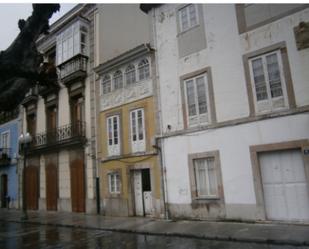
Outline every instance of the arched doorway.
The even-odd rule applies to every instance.
[[[85,181],[84,164],[82,159],[76,159],[71,162],[70,166],[71,174],[71,191],[72,211],[75,212],[85,212]]]

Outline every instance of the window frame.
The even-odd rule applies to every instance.
[[[135,84],[137,82],[136,73],[136,68],[134,64],[132,63],[128,65],[127,66],[125,70],[125,77],[126,81],[125,79],[126,86],[129,86]],[[127,76],[133,74],[134,72],[134,80],[133,80]],[[129,81],[127,80],[130,79]]]
[[[179,22],[179,29],[180,33],[186,32],[187,31],[197,26],[199,26],[200,21],[199,18],[198,8],[197,4],[191,3],[193,4],[188,4],[182,7],[177,10],[178,13],[177,14]],[[196,18],[196,24],[192,25],[191,23],[190,14],[189,8],[190,10],[190,6],[194,6]],[[181,15],[181,11],[185,9],[186,11],[187,19],[188,23],[188,27],[186,28],[183,27],[183,20]]]
[[[185,103],[186,115],[187,124],[189,127],[193,127],[202,125],[206,125],[210,123],[211,123],[210,104],[209,88],[208,79],[208,74],[209,73],[205,72],[204,73],[193,76],[189,78],[183,79],[184,99]],[[197,87],[196,79],[200,78],[203,77],[204,81],[205,94],[206,100],[206,109],[207,109],[206,113],[204,113],[200,114],[200,112]],[[189,111],[188,95],[187,88],[187,84],[189,81],[193,81],[194,94],[194,98],[195,110],[196,114],[190,116]],[[192,121],[193,119],[197,119],[197,121],[193,123],[193,121],[190,122],[190,118]],[[208,120],[205,121],[200,121],[203,117]]]
[[[285,75],[285,70],[282,59],[282,54],[280,48],[248,58],[248,62],[250,78],[251,85],[254,103],[255,114],[262,114],[280,111],[285,110],[289,108],[289,103]],[[269,70],[268,72],[266,57],[273,54],[276,54],[281,84],[282,95],[277,97],[271,97],[271,90],[269,78]],[[257,96],[254,78],[253,70],[253,66],[252,62],[257,59],[261,59],[262,63],[264,78],[266,88],[267,98],[263,100],[257,100]],[[275,107],[274,102],[279,100],[283,99],[284,106],[280,107]],[[261,105],[268,106],[266,110],[259,110],[259,106],[263,106]]]
[[[222,177],[220,158],[220,154],[218,150],[214,151],[204,152],[199,153],[189,154],[188,157],[189,176],[192,202],[202,203],[207,202],[205,203],[212,202],[217,202],[223,204],[224,204],[224,193]],[[208,195],[199,196],[198,193],[196,176],[195,171],[195,167],[194,160],[206,159],[211,157],[214,161],[214,167],[216,174],[216,195]]]
[[[142,152],[146,151],[146,139],[145,120],[145,112],[144,108],[138,108],[130,111],[130,131],[131,149],[132,153],[138,152]],[[142,116],[142,123],[141,123],[143,127],[141,129],[143,133],[143,139],[139,139],[139,132],[140,126],[139,128],[138,113],[140,110],[141,112]],[[135,113],[135,131],[134,133],[133,120],[133,113]],[[134,140],[134,135],[136,135],[136,140]]]
[[[102,76],[100,84],[101,86],[101,95],[104,95],[109,93],[112,92],[112,77],[108,74],[106,74]],[[109,91],[105,92],[104,89],[108,88],[108,87],[104,87],[104,86],[107,81],[108,80],[104,80],[108,77],[109,78]]]
[[[140,60],[137,66],[138,71],[138,75],[139,81],[141,81],[146,80],[150,78],[150,64],[148,59],[146,58],[142,58],[144,59]],[[146,75],[145,70],[147,66],[148,70],[148,75]],[[141,72],[143,73],[144,77],[145,78],[141,78]]]
[[[120,195],[121,193],[121,175],[119,171],[112,171],[107,173],[108,183],[108,193],[111,195]],[[114,184],[114,190],[112,187],[112,181]],[[117,181],[117,177],[118,175],[118,179]],[[116,184],[118,183],[119,185]]]
[[[121,135],[120,128],[121,130],[120,119],[120,114],[114,114],[116,115],[111,115],[106,118],[106,140],[107,152],[108,156],[115,156],[120,155],[121,151]],[[118,139],[118,143],[116,145],[115,140],[115,138],[114,121],[116,117],[117,125],[117,132],[118,136],[116,138]],[[109,125],[111,121],[112,137],[113,138],[110,138]],[[112,144],[110,144],[110,140],[112,140]]]
[[[124,86],[124,81],[123,72],[120,70],[116,70],[113,74],[113,90],[115,90],[122,89]],[[121,78],[121,87],[118,87],[116,83],[116,79],[119,80],[118,78]]]

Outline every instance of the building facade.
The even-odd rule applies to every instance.
[[[155,136],[158,131],[158,123],[156,118],[155,97],[155,81],[156,77],[154,52],[149,44],[150,36],[150,27],[147,15],[139,10],[139,4],[117,5],[102,5],[98,8],[103,7],[102,15],[97,17],[100,21],[97,28],[98,32],[98,64],[95,70],[97,74],[98,112],[98,123],[100,138],[98,149],[100,161],[99,173],[100,181],[101,213],[110,216],[143,216],[162,217],[163,209],[163,203],[161,187],[161,173],[159,152],[155,146]]]
[[[0,208],[18,208],[18,176],[17,174],[18,170],[17,166],[18,144],[18,136],[20,128],[19,109],[17,109],[12,111],[0,113]]]
[[[309,159],[308,155],[309,89],[308,79],[309,51],[308,29],[309,25],[309,10],[308,5],[287,4],[289,5],[255,4],[238,5],[228,4],[191,4],[185,5],[165,4],[163,5],[141,5],[141,9],[147,12],[152,24],[153,38],[151,43],[155,51],[158,77],[157,111],[160,115],[161,132],[158,137],[161,142],[163,172],[165,200],[170,217],[179,218],[258,220],[280,220],[298,222],[309,222]]]
[[[94,213],[96,209],[95,174],[96,170],[95,149],[95,123],[91,121],[94,114],[93,107],[95,103],[93,92],[94,81],[91,69],[93,68],[94,19],[95,4],[79,4],[52,25],[48,35],[40,37],[37,42],[38,50],[44,54],[44,64],[52,70],[57,70],[58,77],[53,86],[48,88],[40,86],[35,87],[28,93],[23,102],[23,133],[29,132],[32,137],[32,142],[26,157],[25,180],[26,187],[25,191],[27,209],[53,210]]]

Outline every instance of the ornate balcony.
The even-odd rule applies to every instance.
[[[87,73],[87,57],[81,54],[78,54],[62,64],[58,66],[60,70],[60,79],[66,84],[79,79],[83,79],[86,77]]]
[[[11,160],[11,148],[0,148],[0,166],[6,166],[10,164]]]
[[[37,151],[48,150],[57,150],[57,149],[69,146],[82,145],[86,142],[85,131],[85,122],[78,121],[73,124],[64,125],[57,128],[51,131],[36,134],[33,138],[32,143],[30,147],[29,153]]]
[[[25,97],[21,104],[24,106],[26,106],[37,102],[38,96],[38,86],[34,86],[36,87],[31,88],[25,96]]]

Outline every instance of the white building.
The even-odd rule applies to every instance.
[[[258,4],[234,5],[230,4],[186,5],[165,4],[163,5],[141,5],[141,9],[147,12],[152,22],[153,46],[156,50],[158,77],[158,111],[160,115],[162,132],[159,137],[163,154],[162,160],[165,168],[165,199],[171,217],[182,217],[219,219],[309,221],[309,42],[309,5],[290,4],[286,5]]]

